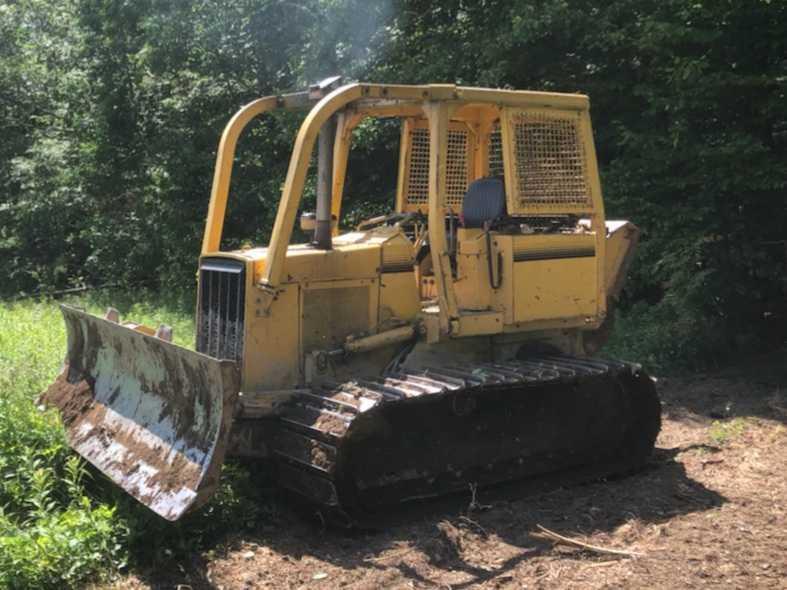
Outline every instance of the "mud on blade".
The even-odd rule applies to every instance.
[[[235,363],[212,358],[66,306],[61,306],[68,333],[68,349],[63,372],[41,397],[42,404],[59,408],[70,446],[135,498],[166,519],[175,521],[186,512],[204,503],[216,489],[226,449],[239,387],[239,377]]]

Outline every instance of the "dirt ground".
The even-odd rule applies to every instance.
[[[323,527],[318,520],[282,501],[273,521],[263,529],[229,539],[221,548],[196,556],[176,572],[146,572],[127,577],[116,586],[124,588],[249,588],[501,588],[787,588],[787,351],[721,371],[659,380],[664,422],[651,463],[643,472],[609,481],[571,485],[556,481],[477,491],[474,505],[470,495],[409,507],[391,514],[387,525],[378,531],[348,532]],[[561,535],[602,548],[625,551],[629,555],[614,555],[552,542],[539,534],[539,525]]]

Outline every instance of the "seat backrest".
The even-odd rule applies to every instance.
[[[464,226],[468,228],[480,228],[487,222],[491,222],[506,215],[506,205],[505,190],[503,180],[497,176],[492,178],[483,178],[473,181],[469,186],[463,200],[462,214],[464,221]]]

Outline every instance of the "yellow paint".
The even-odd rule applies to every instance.
[[[220,253],[220,243],[236,143],[247,122],[267,111],[290,104],[284,98],[269,97],[252,102],[234,115],[220,141],[202,254],[229,257],[247,263],[245,342],[242,371],[244,391],[276,390],[304,385],[306,358],[349,337],[365,338],[396,328],[400,322],[422,323],[422,337],[429,343],[488,335],[537,334],[542,337],[598,327],[605,316],[607,295],[615,296],[637,235],[630,224],[617,226],[607,238],[602,197],[586,96],[580,95],[471,88],[448,85],[421,86],[350,84],[331,92],[308,112],[297,134],[269,246]],[[396,117],[402,120],[397,197],[390,210],[418,210],[428,215],[429,254],[417,274],[411,266],[420,246],[395,227],[379,227],[363,232],[335,233],[333,251],[289,244],[317,135],[326,119],[337,115],[332,194],[332,215],[340,216],[353,129],[366,117]],[[486,235],[482,229],[458,229],[456,260],[452,262],[445,225],[449,130],[467,130],[467,182],[489,175],[490,134],[499,119],[509,213],[534,216],[576,213],[587,219],[584,232],[555,234],[511,234],[494,231],[490,234],[495,275],[501,282],[498,289],[491,288]],[[583,206],[520,201],[512,187],[518,186],[512,122],[522,112],[545,113],[554,118],[575,122],[584,157],[588,200]],[[410,166],[410,136],[418,128],[429,128],[428,204],[408,205],[405,192]]]
[[[568,317],[593,317],[597,311],[597,301],[595,297],[596,281],[596,264],[593,258],[562,259],[558,265],[550,260],[539,261],[517,262],[513,264],[514,284],[514,322],[521,322]]]
[[[413,320],[420,311],[420,304],[418,296],[418,289],[412,273],[402,272],[382,274],[380,281],[380,323],[382,324],[393,319],[400,320]]]
[[[504,324],[503,313],[494,311],[473,311],[461,314],[458,320],[459,328],[458,332],[462,337],[466,337],[496,334],[502,332]]]
[[[340,113],[337,120],[336,140],[334,146],[333,162],[331,214],[338,221],[333,229],[333,236],[339,235],[339,221],[341,217],[341,203],[346,175],[347,165],[353,130],[365,116],[361,115],[351,115]]]
[[[491,288],[489,275],[485,234],[482,229],[461,229],[458,233],[458,239],[459,245],[457,257],[458,274],[454,286],[459,307],[463,310],[470,311],[479,311],[491,309],[493,293]]]
[[[281,284],[285,258],[303,189],[315,141],[323,124],[341,108],[350,102],[364,95],[364,87],[354,84],[337,89],[321,100],[308,114],[297,135],[271,237],[262,283],[272,289],[276,289]]]
[[[256,303],[256,288],[252,287],[247,288],[243,363],[242,370],[242,391],[251,392],[262,390],[291,388],[302,381],[300,362],[300,331],[301,326],[299,309],[300,297],[300,289],[298,284],[291,284],[281,288],[267,315],[262,310],[262,306]]]
[[[238,111],[229,122],[222,135],[218,149],[208,213],[202,247],[202,254],[219,251],[229,189],[233,162],[238,138],[245,127],[253,118],[276,107],[278,103],[277,97],[272,96],[253,101]]]
[[[379,289],[377,279],[365,280],[323,281],[311,282],[301,290],[302,330],[302,345],[304,354],[320,350],[326,351],[341,348],[342,344],[348,336],[368,333],[377,323],[379,304]]]
[[[429,205],[428,209],[429,219],[429,238],[435,279],[437,287],[441,331],[449,333],[452,326],[450,322],[458,316],[458,308],[451,278],[450,263],[447,247],[446,230],[444,221],[445,213],[447,137],[448,125],[453,108],[448,104],[441,102],[429,102],[424,107],[429,120],[430,136]]]

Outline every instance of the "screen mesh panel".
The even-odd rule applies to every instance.
[[[447,188],[446,195],[446,207],[451,207],[457,211],[461,210],[463,201],[468,185],[468,129],[448,130],[446,181]]]
[[[410,135],[410,141],[408,175],[406,186],[406,203],[415,205],[428,204],[429,181],[428,177],[429,165],[429,130],[425,128],[416,128]]]
[[[580,118],[569,114],[540,111],[518,111],[510,119],[510,129],[513,140],[514,182],[518,204],[523,207],[538,205],[587,206],[592,205],[587,173],[586,153],[580,130]]]
[[[494,125],[489,137],[488,156],[488,176],[503,176],[504,171],[502,145],[502,141],[500,125],[498,120]]]
[[[465,126],[452,124],[448,132],[446,178],[446,197],[445,206],[459,212],[469,182],[471,162],[469,156],[470,134]],[[404,185],[405,193],[404,197],[405,209],[425,208],[428,204],[429,180],[429,129],[425,127],[414,127],[408,137],[409,144],[406,181]]]

